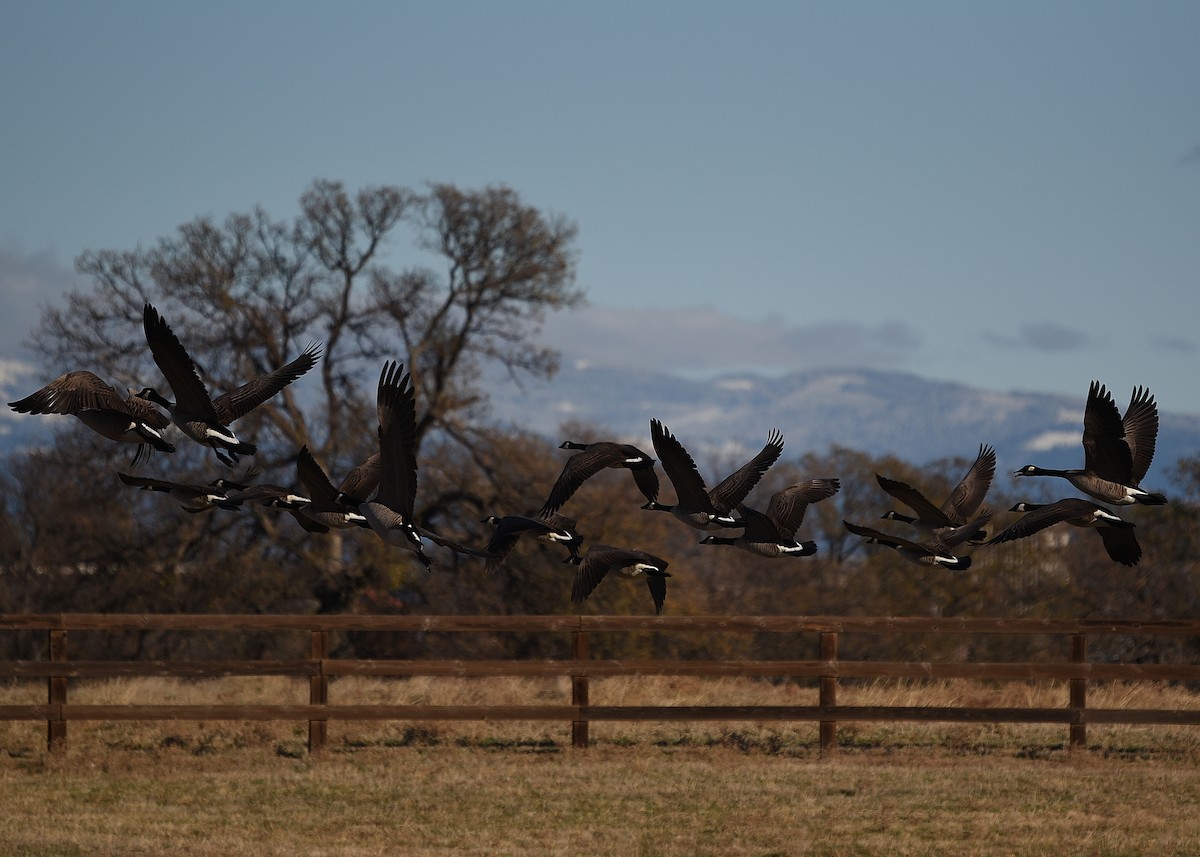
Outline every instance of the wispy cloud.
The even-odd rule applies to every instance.
[[[44,306],[55,302],[67,291],[80,285],[80,277],[71,269],[63,266],[50,252],[25,253],[0,247],[0,342],[4,342],[3,357],[14,357],[20,345],[36,328]]]
[[[1044,352],[1057,353],[1082,349],[1089,345],[1089,338],[1085,332],[1052,323],[1039,323],[1022,326],[1015,335],[988,331],[984,333],[985,340],[996,346],[1009,349],[1031,349]]]
[[[747,321],[711,307],[684,307],[665,309],[628,309],[593,305],[548,317],[542,336],[547,345],[562,352],[565,360],[620,367],[640,367],[685,374],[711,374],[724,371],[788,372],[817,367],[899,367],[909,362],[919,350],[922,341],[912,327],[896,322],[872,327],[848,321],[807,325],[787,325],[777,320]]]

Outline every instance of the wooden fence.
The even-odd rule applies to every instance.
[[[1200,621],[1056,620],[984,618],[733,616],[729,617],[505,616],[111,615],[105,614],[0,615],[0,632],[34,631],[48,634],[48,659],[0,661],[0,679],[46,679],[47,704],[0,704],[0,720],[46,721],[49,749],[65,745],[68,722],[91,720],[308,720],[309,749],[318,752],[325,744],[330,720],[552,720],[570,722],[573,746],[587,747],[590,721],[818,721],[821,748],[836,747],[838,721],[946,721],[980,723],[1061,723],[1068,727],[1071,747],[1084,746],[1088,723],[1200,725],[1200,710],[1088,708],[1086,683],[1097,680],[1136,681],[1200,681],[1200,664],[1095,663],[1087,660],[1088,639],[1107,635],[1200,637]],[[159,661],[72,660],[69,656],[70,633],[118,631],[301,632],[309,636],[309,658],[287,660]],[[557,705],[398,705],[338,704],[329,700],[330,678],[348,676],[570,677],[570,700]],[[819,685],[817,705],[749,706],[598,706],[589,704],[589,681],[596,678],[641,675],[788,677],[815,679]],[[68,680],[142,676],[209,678],[235,675],[293,676],[309,681],[309,704],[84,705],[68,703]],[[528,632],[569,635],[572,657],[563,660],[405,659],[330,658],[330,634],[357,631],[404,633],[436,632],[465,633]],[[1065,682],[1068,691],[1062,707],[953,707],[846,706],[837,704],[839,679],[951,679],[955,678],[990,680],[1053,680]],[[663,633],[779,633],[811,638],[819,657],[807,660],[614,660],[589,657],[589,640],[593,635],[647,631]],[[1063,639],[1062,660],[1050,662],[888,661],[839,659],[839,641],[854,634],[1043,635]]]

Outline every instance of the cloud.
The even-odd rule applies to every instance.
[[[81,278],[72,270],[60,264],[52,253],[46,251],[29,254],[0,247],[0,341],[3,345],[3,357],[10,358],[15,357],[21,343],[34,331],[40,319],[43,307],[59,300],[66,291],[80,286]]]
[[[896,367],[914,358],[921,341],[911,327],[901,323],[888,323],[872,327],[850,321],[805,325],[787,325],[777,320],[747,321],[708,306],[661,309],[632,309],[592,305],[548,317],[540,339],[563,354],[564,362],[631,368],[635,367],[696,376],[735,371],[788,372],[818,367]]]
[[[987,331],[983,334],[985,340],[996,346],[1008,349],[1031,349],[1042,352],[1057,353],[1082,349],[1090,344],[1088,336],[1081,331],[1053,323],[1039,323],[1022,326],[1016,336]]]
[[[1179,165],[1196,165],[1200,164],[1200,143],[1196,143],[1179,161]]]

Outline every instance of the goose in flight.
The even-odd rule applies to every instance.
[[[112,386],[90,371],[76,370],[62,375],[23,399],[9,403],[9,407],[18,413],[73,415],[89,428],[109,440],[138,445],[130,465],[135,467],[148,457],[151,449],[168,453],[174,452],[176,448],[163,437],[163,432],[170,424],[170,419],[148,400],[131,390],[125,398]]]
[[[310,503],[297,509],[297,520],[310,532],[327,532],[331,529],[343,529],[353,527],[369,528],[368,520],[357,510],[362,502],[373,493],[380,480],[380,452],[375,452],[365,461],[352,469],[335,488],[324,471],[305,444],[297,455],[296,464],[297,475],[311,499]]]
[[[781,454],[784,445],[782,432],[772,430],[762,450],[749,461],[709,491],[693,459],[677,438],[656,418],[650,422],[653,445],[662,467],[675,489],[677,501],[673,506],[650,501],[641,508],[669,512],[684,523],[701,530],[709,530],[744,526],[744,522],[732,514]]]
[[[989,445],[981,445],[975,460],[958,484],[942,504],[938,507],[917,489],[903,482],[876,474],[877,482],[884,491],[910,508],[916,514],[911,516],[893,510],[883,514],[883,519],[897,520],[911,524],[925,537],[966,523],[979,509],[993,481],[996,467],[996,451]],[[986,537],[986,533],[981,531],[968,541],[980,544]]]
[[[433,564],[424,550],[423,538],[462,554],[487,557],[487,552],[465,547],[417,525],[413,516],[417,486],[415,397],[410,375],[396,362],[388,361],[382,369],[377,390],[377,402],[379,449],[379,482],[374,494],[359,505],[358,509],[374,532],[387,543],[412,551],[428,571]]]
[[[142,490],[164,493],[176,501],[182,509],[190,513],[198,513],[208,511],[214,508],[236,511],[240,508],[240,502],[231,499],[226,491],[219,485],[203,485],[187,483],[179,483],[155,478],[135,476],[122,472],[118,472],[119,480],[126,485]]]
[[[1081,498],[1067,498],[1049,504],[1017,503],[1009,511],[1025,513],[1021,518],[986,543],[991,545],[1029,537],[1042,530],[1060,523],[1064,523],[1075,527],[1094,529],[1102,540],[1106,551],[1112,560],[1127,566],[1136,566],[1140,560],[1142,552],[1134,531],[1134,524],[1121,518],[1095,502]]]
[[[657,500],[659,489],[659,481],[654,468],[655,460],[634,445],[604,441],[589,443],[581,443],[567,440],[560,445],[560,449],[578,450],[567,459],[538,516],[544,516],[557,512],[587,479],[606,468],[624,468],[629,470],[638,488],[649,502]]]
[[[577,568],[572,590],[572,602],[581,605],[610,571],[623,578],[634,579],[640,575],[645,577],[657,614],[661,614],[666,596],[666,578],[672,576],[666,570],[668,564],[665,560],[640,550],[620,548],[599,544],[591,546]]]
[[[1079,490],[1101,502],[1114,505],[1161,505],[1167,502],[1164,494],[1144,491],[1140,486],[1153,458],[1159,424],[1157,408],[1153,396],[1143,386],[1135,387],[1123,418],[1109,391],[1101,383],[1092,381],[1084,413],[1083,445],[1085,456],[1084,468],[1052,469],[1028,465],[1014,472],[1014,476],[1057,476],[1065,479]]]
[[[721,544],[732,545],[753,554],[769,558],[788,556],[807,556],[816,553],[818,547],[814,541],[796,541],[796,534],[809,504],[832,497],[841,488],[839,479],[811,479],[788,487],[772,495],[765,514],[743,504],[738,507],[745,524],[744,532],[737,536],[710,535],[701,540],[700,544]]]
[[[894,549],[904,559],[915,564],[927,566],[939,566],[955,570],[965,570],[971,566],[971,557],[967,555],[956,555],[955,549],[967,541],[990,516],[991,512],[986,512],[976,520],[944,533],[940,536],[917,542],[895,536],[870,528],[843,521],[844,525],[849,532],[861,536],[867,544],[880,544]]]
[[[485,549],[489,555],[485,568],[490,574],[498,568],[523,535],[531,535],[539,540],[562,544],[569,552],[564,561],[578,565],[583,561],[578,551],[582,538],[576,530],[576,521],[554,513],[535,518],[519,515],[489,516],[483,520],[495,528]]]
[[[215,399],[211,398],[192,359],[169,326],[153,306],[147,302],[143,315],[144,332],[153,357],[172,390],[175,401],[170,401],[153,388],[147,387],[139,395],[167,409],[173,422],[183,434],[200,444],[211,447],[222,462],[232,467],[241,455],[253,455],[257,450],[255,444],[239,440],[229,425],[278,393],[313,367],[320,356],[320,343],[311,343],[299,357],[279,368]]]

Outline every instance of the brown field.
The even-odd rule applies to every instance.
[[[590,750],[571,749],[569,724],[533,722],[329,723],[329,749],[315,757],[306,753],[306,723],[143,722],[72,722],[66,751],[46,753],[44,724],[0,722],[0,855],[500,855],[549,854],[675,855],[1039,855],[1200,854],[1200,731],[1192,727],[1089,726],[1087,750],[1068,751],[1066,726],[841,723],[837,752],[821,754],[816,723],[592,723]],[[331,682],[330,702],[457,704],[559,702],[569,699],[568,680],[412,678],[400,681],[348,678]],[[791,682],[648,677],[592,680],[592,704],[814,704],[816,688]],[[150,679],[71,683],[72,703],[307,702],[307,682],[269,677],[205,681]],[[840,704],[1063,706],[1068,698],[1065,683],[1012,683],[841,683]],[[1195,708],[1200,696],[1179,688],[1100,683],[1089,687],[1088,706]],[[44,682],[0,686],[0,703],[44,702]]]

